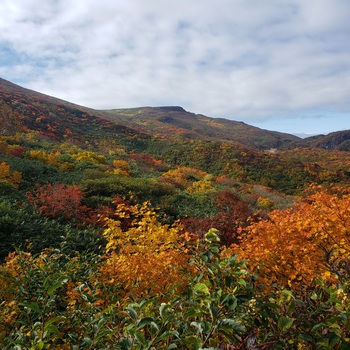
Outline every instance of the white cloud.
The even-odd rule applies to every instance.
[[[256,122],[281,116],[303,115],[302,111],[318,110],[322,109],[349,112],[350,70],[350,47],[348,41],[350,26],[347,16],[350,11],[350,3],[346,0],[318,0],[316,7],[312,1],[296,0],[277,1],[243,0],[172,1],[156,0],[75,0],[3,0],[0,4],[0,12],[7,15],[0,18],[0,46],[7,50],[7,54],[0,56],[0,75],[6,79],[23,83],[28,87],[74,102],[97,108],[112,108],[154,105],[176,104],[194,112],[212,116],[231,117],[249,122]]]

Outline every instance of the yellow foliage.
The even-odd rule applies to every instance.
[[[19,312],[19,308],[18,303],[15,298],[16,290],[14,283],[15,279],[20,280],[25,272],[22,270],[20,260],[22,259],[31,260],[32,258],[31,253],[22,253],[22,256],[20,256],[14,252],[8,255],[5,262],[0,269],[0,283],[2,287],[0,290],[0,301],[1,299],[0,308],[0,333],[9,331],[17,319]]]
[[[105,164],[106,162],[106,157],[103,155],[96,154],[95,152],[86,151],[82,151],[75,154],[71,154],[71,158],[72,157],[78,161],[80,162],[82,161],[86,161],[98,164]]]
[[[29,150],[29,155],[31,158],[39,160],[49,165],[54,166],[58,166],[60,165],[60,161],[56,158],[61,154],[61,152],[55,151],[48,153],[44,151],[40,150],[31,150],[30,152]]]
[[[110,144],[106,145],[107,146],[105,147],[109,149],[108,150],[109,155],[114,156],[127,156],[127,153],[125,149],[121,147],[116,147],[112,149],[110,149]],[[101,147],[101,144],[100,145]]]
[[[103,235],[107,240],[107,252],[106,259],[100,271],[99,281],[106,284],[116,284],[121,283],[124,291],[136,295],[142,295],[146,293],[156,294],[167,289],[167,286],[176,284],[183,285],[186,280],[181,270],[187,266],[188,257],[183,248],[185,239],[180,235],[180,230],[178,226],[170,226],[159,222],[154,211],[149,208],[149,203],[145,202],[142,206],[118,204],[115,215],[121,220],[106,218],[106,228]],[[122,220],[128,220],[129,224],[128,228],[122,229]]]
[[[206,180],[202,180],[194,182],[191,186],[189,186],[186,190],[186,191],[192,194],[198,193],[209,192],[214,190],[214,189],[211,184],[210,181]]]
[[[120,227],[121,221],[108,218],[106,222],[107,229],[104,232],[104,237],[108,240],[107,251],[119,249],[132,253],[140,253],[144,250],[152,250],[174,248],[177,244],[179,240],[179,231],[177,227],[172,227],[159,223],[155,212],[149,208],[149,202],[145,202],[140,207],[137,205],[128,205],[124,203],[118,204],[115,213],[117,217],[131,219],[130,229],[123,233]]]
[[[10,165],[3,161],[0,165],[0,182],[4,182],[8,184],[9,184],[15,188],[19,188],[18,187],[22,180],[22,176],[20,172],[14,171],[12,171]]]
[[[274,206],[274,202],[268,198],[260,196],[259,196],[257,200],[257,204],[258,208],[268,210],[272,210]]]
[[[130,176],[129,170],[130,172],[129,165],[126,161],[122,160],[114,160],[113,162],[113,166],[114,168],[113,173],[117,174],[118,175]]]
[[[208,179],[212,180],[211,179],[209,174],[205,172],[200,170],[187,167],[180,167],[180,166],[175,169],[172,169],[162,174],[162,177],[167,178],[173,179],[184,187],[187,187],[187,191],[194,194],[198,188],[202,186],[202,182],[198,186],[193,183],[202,181],[207,185],[208,183]],[[193,193],[191,188],[194,184]]]

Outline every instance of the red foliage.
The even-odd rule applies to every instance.
[[[99,220],[101,213],[106,208],[101,208],[101,211],[94,211],[90,208],[82,204],[84,198],[84,194],[77,185],[69,186],[62,184],[46,184],[46,185],[39,187],[36,190],[27,192],[27,198],[29,202],[37,208],[40,214],[46,217],[58,218],[64,221],[75,220],[77,224],[96,224]]]
[[[53,139],[57,141],[60,141],[60,138],[52,132],[41,131],[39,135],[44,138],[51,139]]]
[[[24,157],[24,153],[28,150],[27,148],[18,146],[18,147],[13,148],[9,148],[7,153],[12,156],[22,158]]]
[[[248,204],[240,199],[237,195],[229,191],[223,191],[218,194],[215,199],[216,201],[216,207],[218,211],[216,215],[204,219],[194,218],[183,219],[181,222],[183,225],[185,230],[195,234],[201,237],[211,228],[214,227],[219,231],[220,235],[221,243],[226,246],[229,246],[236,241],[240,229],[248,224],[250,217],[252,213],[248,206]]]
[[[156,159],[151,156],[143,154],[138,153],[134,153],[130,155],[130,159],[134,160],[142,164],[146,165],[152,169],[161,171],[165,168],[162,161]]]
[[[127,210],[131,207],[130,202],[119,197],[113,199],[113,206],[104,206],[94,209],[83,204],[84,200],[84,194],[77,185],[69,186],[62,184],[48,184],[38,187],[34,190],[27,193],[27,198],[30,203],[37,208],[39,213],[43,216],[58,219],[64,222],[74,222],[78,225],[95,225],[104,226],[106,217],[119,220],[123,229],[129,229],[133,218],[131,211]],[[124,207],[123,217],[116,217],[115,211],[117,206],[122,204]]]
[[[69,219],[76,217],[81,210],[81,203],[84,195],[77,185],[71,186],[67,186],[63,184],[47,184],[34,190],[27,193],[27,198],[31,204],[37,207],[39,212],[44,216],[57,218],[58,217]]]

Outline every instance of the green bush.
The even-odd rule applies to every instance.
[[[72,251],[83,251],[88,250],[99,251],[98,246],[103,245],[104,241],[101,236],[100,232],[96,229],[81,228],[73,227],[70,225],[63,225],[53,220],[41,217],[27,210],[19,202],[11,203],[4,200],[0,202],[0,260],[2,260],[12,251],[16,248],[26,249],[26,246],[30,246],[31,251],[35,253],[41,252],[43,248],[52,247],[57,248],[63,240],[67,240]]]
[[[256,285],[256,277],[248,272],[243,262],[239,261],[235,255],[226,256],[220,252],[218,232],[212,228],[194,249],[190,263],[192,274],[188,284],[181,293],[171,288],[160,295],[129,300],[118,298],[123,287],[120,283],[101,285],[97,278],[102,261],[100,255],[93,252],[86,253],[72,252],[67,241],[62,242],[59,248],[47,250],[35,257],[20,251],[9,260],[12,276],[4,265],[0,270],[0,278],[3,284],[0,293],[0,315],[4,321],[0,328],[0,345],[7,349],[137,349],[187,349],[191,350],[210,349],[333,349],[342,350],[349,349],[350,328],[349,324],[350,310],[348,279],[343,286],[327,286],[320,280],[296,297],[288,290],[261,291]],[[98,300],[102,294],[109,299],[110,305],[104,310]]]

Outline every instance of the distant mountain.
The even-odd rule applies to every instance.
[[[229,120],[221,118],[212,118],[199,114],[191,113],[178,106],[168,106],[166,107],[149,107],[100,111],[108,119],[128,126],[136,128],[140,131],[152,134],[161,138],[166,138],[181,137],[187,139],[200,139],[238,143],[256,149],[265,149],[286,147],[290,144],[301,140],[297,136],[273,131],[264,130],[241,122]]]
[[[303,139],[300,144],[304,147],[311,148],[321,148],[329,150],[335,149],[345,151],[350,151],[350,130],[341,131],[333,132],[329,134],[325,135],[319,135],[310,137]]]
[[[74,104],[69,102],[27,89],[0,78],[0,103],[11,109],[14,114],[21,116],[24,127],[53,135],[58,138],[66,137],[77,138],[84,142],[88,140],[92,141],[98,134],[101,138],[118,134],[128,135],[129,139],[133,134],[141,135],[141,138],[156,137],[160,139],[172,140],[180,138],[187,140],[206,140],[232,143],[253,149],[264,150],[273,148],[278,149],[290,149],[296,147],[313,147],[331,149],[349,150],[350,131],[345,131],[310,137],[303,139],[294,135],[261,129],[242,122],[218,118],[213,118],[189,112],[178,106],[150,107],[145,107],[125,109],[97,110]]]

